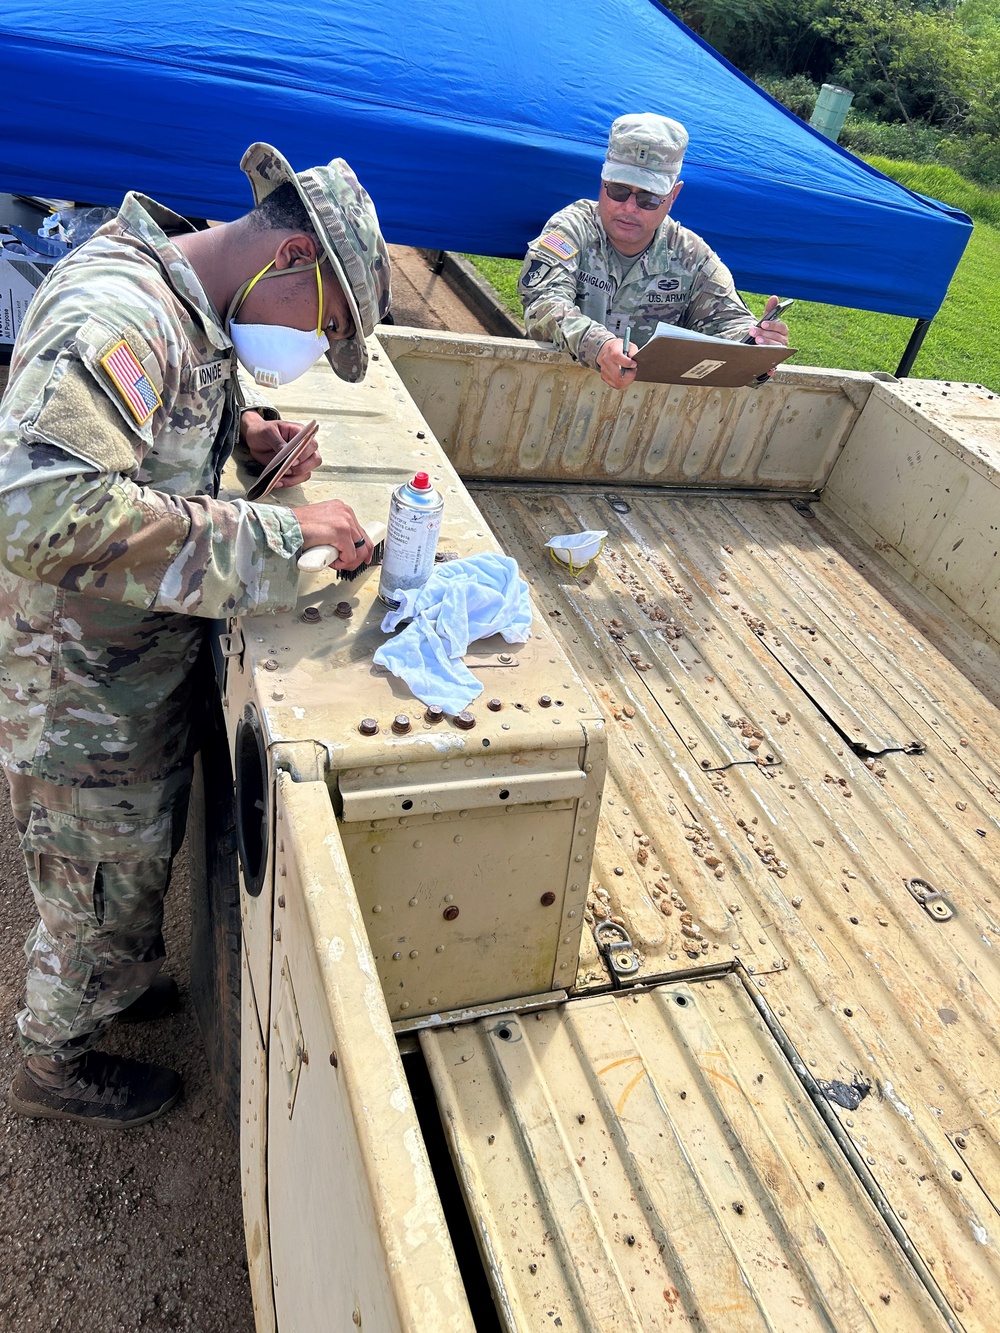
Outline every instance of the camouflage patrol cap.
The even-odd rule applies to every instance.
[[[354,337],[334,343],[325,355],[339,377],[352,383],[361,380],[367,371],[368,355],[365,340],[390,309],[390,261],[373,203],[348,164],[340,158],[297,174],[276,148],[264,143],[255,143],[244,154],[240,167],[249,178],[257,205],[287,181],[295,187],[349,304],[356,332]]]
[[[663,195],[671,191],[679,176],[689,136],[683,126],[670,118],[650,113],[623,115],[615,120],[611,128],[606,159],[602,169],[602,180],[622,183]]]

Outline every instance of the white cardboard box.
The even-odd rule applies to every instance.
[[[13,344],[29,302],[55,262],[41,258],[31,259],[24,256],[11,256],[7,258],[0,257],[0,344]]]

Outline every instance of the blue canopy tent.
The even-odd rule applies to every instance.
[[[54,0],[6,0],[0,17],[0,67],[4,72],[4,112],[0,128],[0,189],[116,204],[127,189],[139,189],[189,216],[229,219],[252,202],[237,162],[250,141],[272,141],[299,169],[338,155],[348,159],[375,200],[387,240],[412,245],[519,257],[550,213],[574,198],[595,197],[609,124],[625,111],[651,110],[681,119],[692,137],[675,215],[719,250],[741,287],[930,320],[938,309],[972,230],[966,215],[906,190],[818,135],[755,86],[653,0],[552,0],[542,9],[528,0],[381,1],[368,7],[316,0],[281,6],[270,0]]]

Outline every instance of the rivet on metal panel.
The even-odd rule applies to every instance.
[[[382,849],[380,844],[376,844],[371,847],[372,854],[376,854],[380,853]]]
[[[400,1010],[403,1011],[408,1010],[410,1006],[410,1002],[405,1000],[400,1003]]]
[[[302,621],[308,623],[318,623],[321,618],[321,609],[317,606],[308,606],[303,611],[301,617]]]
[[[464,710],[455,716],[454,720],[457,727],[461,729],[466,730],[474,728],[476,724],[476,720],[474,714],[468,710]]]
[[[551,696],[544,694],[539,697],[538,702],[540,707],[547,708],[552,705],[552,701]]]
[[[285,898],[283,894],[279,895],[277,900],[277,904],[279,908],[285,908]]]
[[[436,723],[442,721],[445,715],[443,707],[436,705],[430,705],[426,710],[424,716],[425,720],[429,723]]]
[[[394,717],[392,725],[392,729],[395,734],[400,735],[408,733],[411,728],[410,718],[404,714],[399,714]]]
[[[274,940],[280,942],[281,938],[281,931],[280,926],[275,928],[273,932],[273,936]]]
[[[372,906],[372,914],[380,914],[382,911],[382,906],[377,904]]]
[[[373,736],[377,734],[379,729],[379,725],[377,719],[371,718],[363,718],[360,723],[358,729],[360,733],[365,736]]]
[[[352,1319],[355,1325],[360,1328],[362,1324],[362,1318],[360,1308],[355,1308],[352,1314]]]
[[[459,916],[460,910],[457,906],[452,905],[445,908],[442,915],[446,921],[453,921]]]
[[[401,951],[394,951],[391,958],[395,961],[399,961],[401,959],[402,955]]]
[[[334,614],[339,618],[350,618],[354,612],[350,602],[342,601],[337,603],[334,609]]]
[[[541,895],[540,902],[542,906],[550,906],[554,904],[556,900],[555,892],[547,891]]]
[[[419,957],[419,950],[414,949],[410,951],[409,956],[411,959],[415,959]]]
[[[339,1065],[339,1058],[336,1051],[331,1051],[329,1058],[329,1062],[332,1067],[337,1068]]]
[[[462,835],[455,835],[452,841],[456,844],[462,843],[463,839]]]
[[[442,944],[438,944],[435,949],[435,953],[443,953],[445,950],[445,946]]]
[[[279,665],[276,659],[270,658],[265,660],[264,665],[265,670],[270,671],[274,671],[278,669]]]
[[[493,698],[488,701],[487,706],[490,711],[499,712],[502,708],[502,701],[498,698]]]

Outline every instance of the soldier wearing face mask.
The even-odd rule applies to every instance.
[[[0,748],[39,918],[27,940],[26,1002],[16,1021],[24,1061],[11,1085],[10,1104],[22,1114],[122,1126],[144,1123],[180,1097],[180,1076],[168,1069],[99,1052],[93,1048],[112,1020],[154,1018],[176,1004],[176,984],[162,975],[162,902],[185,827],[201,678],[195,669],[210,620],[289,611],[297,598],[297,557],[307,547],[329,544],[347,553],[337,567],[352,568],[371,557],[371,547],[351,508],[338,500],[296,507],[218,500],[220,469],[238,441],[265,464],[299,428],[278,418],[259,390],[294,380],[324,354],[341,379],[362,380],[369,359],[365,341],[389,307],[389,261],[372,202],[343,159],[296,175],[276,149],[257,143],[243,157],[257,207],[235,222],[195,233],[183,219],[141,195],[128,194],[117,217],[58,264],[32,301],[19,332],[0,418]],[[315,450],[284,483],[300,482],[320,460]],[[237,376],[237,358],[256,383],[245,395]]]
[[[767,318],[779,298],[771,296],[760,324],[736,291],[731,272],[704,241],[668,215],[684,184],[679,178],[689,135],[680,123],[657,114],[623,115],[612,124],[598,201],[578,200],[554,215],[530,246],[518,281],[528,336],[552,343],[598,371],[609,386],[622,390],[634,381],[637,366],[624,350],[624,334],[629,331],[631,346],[644,346],[660,322],[723,338],[787,345],[788,331],[785,323]]]

